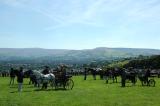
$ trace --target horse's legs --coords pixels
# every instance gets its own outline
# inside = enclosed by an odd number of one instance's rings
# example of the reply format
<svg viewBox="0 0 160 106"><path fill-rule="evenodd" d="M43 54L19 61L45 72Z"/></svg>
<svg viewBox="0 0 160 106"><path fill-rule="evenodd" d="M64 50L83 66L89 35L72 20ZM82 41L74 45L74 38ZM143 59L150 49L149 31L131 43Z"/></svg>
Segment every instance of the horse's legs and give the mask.
<svg viewBox="0 0 160 106"><path fill-rule="evenodd" d="M125 87L125 84L126 78L123 78L122 76L121 81L122 87Z"/></svg>
<svg viewBox="0 0 160 106"><path fill-rule="evenodd" d="M66 80L65 79L61 80L63 81L63 88L65 89L66 84Z"/></svg>
<svg viewBox="0 0 160 106"><path fill-rule="evenodd" d="M31 79L30 77L29 85L31 85Z"/></svg>
<svg viewBox="0 0 160 106"><path fill-rule="evenodd" d="M115 76L112 76L113 82L114 84L115 80Z"/></svg>
<svg viewBox="0 0 160 106"><path fill-rule="evenodd" d="M14 81L15 77L13 77L13 80L12 85L14 85Z"/></svg>
<svg viewBox="0 0 160 106"><path fill-rule="evenodd" d="M47 84L45 81L44 86L44 88L47 89L48 82Z"/></svg>
<svg viewBox="0 0 160 106"><path fill-rule="evenodd" d="M115 76L116 84L117 82L117 76Z"/></svg>
<svg viewBox="0 0 160 106"><path fill-rule="evenodd" d="M40 81L38 81L40 80L36 81L36 85L37 85L39 89L40 87Z"/></svg>
<svg viewBox="0 0 160 106"><path fill-rule="evenodd" d="M92 74L94 75L92 75L94 80L96 80L96 75Z"/></svg>
<svg viewBox="0 0 160 106"><path fill-rule="evenodd" d="M106 82L108 85L109 80L109 76L106 76Z"/></svg>
<svg viewBox="0 0 160 106"><path fill-rule="evenodd" d="M10 77L10 81L9 85L11 85L12 81L12 77Z"/></svg>
<svg viewBox="0 0 160 106"><path fill-rule="evenodd" d="M13 85L14 83L14 78L16 77L10 77L10 85Z"/></svg>
<svg viewBox="0 0 160 106"><path fill-rule="evenodd" d="M135 86L136 80L136 78L134 76L132 79L132 85Z"/></svg>

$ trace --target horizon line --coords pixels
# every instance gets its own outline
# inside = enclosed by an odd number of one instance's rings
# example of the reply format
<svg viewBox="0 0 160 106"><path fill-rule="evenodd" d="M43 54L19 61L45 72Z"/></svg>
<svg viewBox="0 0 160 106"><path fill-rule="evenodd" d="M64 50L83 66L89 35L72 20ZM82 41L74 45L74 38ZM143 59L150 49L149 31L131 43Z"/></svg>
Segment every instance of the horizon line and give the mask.
<svg viewBox="0 0 160 106"><path fill-rule="evenodd" d="M101 48L115 49L149 49L156 50L160 50L160 48L140 48L134 47L136 48L132 47L98 47L83 49L71 49L67 48L69 49L65 48L50 48L36 47L15 47L17 48L13 47L14 48L10 47L0 47L0 49L42 49L55 50L89 50Z"/></svg>

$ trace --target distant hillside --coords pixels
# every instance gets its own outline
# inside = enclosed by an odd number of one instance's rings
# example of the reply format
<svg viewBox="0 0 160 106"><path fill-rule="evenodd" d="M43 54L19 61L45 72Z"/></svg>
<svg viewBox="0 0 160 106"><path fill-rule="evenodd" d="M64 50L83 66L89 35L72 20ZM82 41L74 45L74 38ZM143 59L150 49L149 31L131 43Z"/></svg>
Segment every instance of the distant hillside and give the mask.
<svg viewBox="0 0 160 106"><path fill-rule="evenodd" d="M100 48L81 50L74 50L56 49L50 49L32 48L26 48L22 49L14 48L0 48L0 61L4 61L21 60L26 60L43 61L47 60L54 61L84 61L101 60L109 60L118 58L131 57L135 57L141 55L146 55L144 56L153 55L158 55L160 54L160 50L152 49L142 49L124 48L112 48L98 47Z"/></svg>
<svg viewBox="0 0 160 106"><path fill-rule="evenodd" d="M153 55L155 56L151 56L146 58L147 57L141 58L143 57L139 58L135 59L136 60L131 60L126 64L124 64L124 67L128 67L141 68L141 69L146 68L160 69L160 55Z"/></svg>

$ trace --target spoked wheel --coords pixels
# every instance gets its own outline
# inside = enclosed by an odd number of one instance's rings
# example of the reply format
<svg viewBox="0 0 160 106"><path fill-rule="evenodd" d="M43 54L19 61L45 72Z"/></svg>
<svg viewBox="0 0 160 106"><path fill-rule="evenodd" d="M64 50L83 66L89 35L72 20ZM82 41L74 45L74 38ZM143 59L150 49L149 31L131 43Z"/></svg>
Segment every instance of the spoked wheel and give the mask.
<svg viewBox="0 0 160 106"><path fill-rule="evenodd" d="M147 86L148 84L148 82L146 81L142 81L142 86Z"/></svg>
<svg viewBox="0 0 160 106"><path fill-rule="evenodd" d="M154 79L150 79L149 82L149 86L154 87L155 87L155 80Z"/></svg>
<svg viewBox="0 0 160 106"><path fill-rule="evenodd" d="M67 90L72 90L74 86L74 83L72 79L70 79L66 81L65 88Z"/></svg>

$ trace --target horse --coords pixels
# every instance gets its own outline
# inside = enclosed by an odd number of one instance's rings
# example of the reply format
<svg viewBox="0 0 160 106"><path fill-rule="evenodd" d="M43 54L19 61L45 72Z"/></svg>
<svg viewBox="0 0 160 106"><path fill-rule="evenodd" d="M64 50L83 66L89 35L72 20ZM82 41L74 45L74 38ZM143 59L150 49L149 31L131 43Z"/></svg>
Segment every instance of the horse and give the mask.
<svg viewBox="0 0 160 106"><path fill-rule="evenodd" d="M142 84L142 86L147 85L148 87L149 83L148 77L150 77L150 73L151 74L149 69L145 70L139 70L138 73L138 77Z"/></svg>
<svg viewBox="0 0 160 106"><path fill-rule="evenodd" d="M97 73L95 68L88 68L88 72L91 72L92 75L94 80L96 80L96 75Z"/></svg>
<svg viewBox="0 0 160 106"><path fill-rule="evenodd" d="M29 71L25 71L24 74L24 78L30 78L29 85L32 83L33 84L37 83L36 82L36 76L34 75L32 70L27 70Z"/></svg>
<svg viewBox="0 0 160 106"><path fill-rule="evenodd" d="M104 73L105 79L107 84L111 78L111 81L112 79L114 84L116 82L117 84L118 80L117 77L121 75L120 72L121 74L121 69L117 69L109 68L108 69L104 71Z"/></svg>
<svg viewBox="0 0 160 106"><path fill-rule="evenodd" d="M127 80L131 81L134 86L136 82L136 77L137 73L133 70L123 69L125 70L121 70L121 79L122 87L125 87L126 80Z"/></svg>
<svg viewBox="0 0 160 106"><path fill-rule="evenodd" d="M55 83L55 75L51 73L45 75L38 71L34 70L33 71L33 75L35 75L36 82L38 86L38 89L42 83L43 84L48 83L46 84L50 83L52 87L53 87L53 86Z"/></svg>

